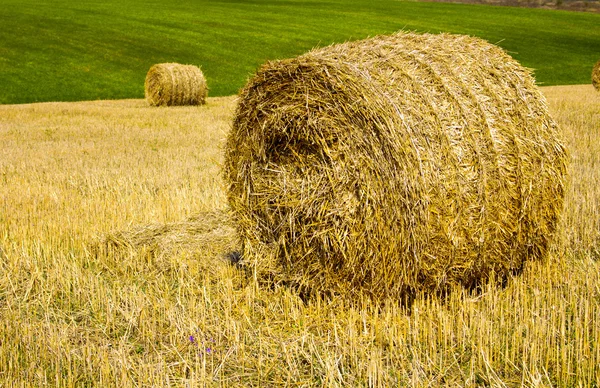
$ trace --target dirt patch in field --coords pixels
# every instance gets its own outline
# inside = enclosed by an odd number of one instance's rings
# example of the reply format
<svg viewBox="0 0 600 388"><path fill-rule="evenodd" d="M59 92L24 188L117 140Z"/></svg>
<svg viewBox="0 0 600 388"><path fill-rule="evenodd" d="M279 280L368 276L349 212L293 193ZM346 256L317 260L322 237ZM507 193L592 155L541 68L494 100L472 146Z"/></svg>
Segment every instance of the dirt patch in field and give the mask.
<svg viewBox="0 0 600 388"><path fill-rule="evenodd" d="M504 6L551 9L572 11L600 13L600 0L590 0L586 1L578 0L423 0L425 1L454 3L473 4L480 4Z"/></svg>

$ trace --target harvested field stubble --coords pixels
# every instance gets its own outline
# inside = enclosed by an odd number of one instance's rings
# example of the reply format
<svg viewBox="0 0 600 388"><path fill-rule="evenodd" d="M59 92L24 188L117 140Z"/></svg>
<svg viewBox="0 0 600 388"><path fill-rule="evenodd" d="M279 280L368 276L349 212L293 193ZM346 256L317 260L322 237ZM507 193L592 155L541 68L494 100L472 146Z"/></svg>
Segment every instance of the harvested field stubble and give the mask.
<svg viewBox="0 0 600 388"><path fill-rule="evenodd" d="M228 198L243 244L243 262L253 265L258 273L311 290L348 294L366 293L372 297L403 297L417 290L438 292L454 284L475 287L494 273L501 279L522 269L525 261L542 258L549 247L563 204L566 164L566 153L532 75L501 49L478 38L457 35L400 33L317 49L297 58L266 63L243 89L225 151L225 178L228 185Z"/></svg>
<svg viewBox="0 0 600 388"><path fill-rule="evenodd" d="M589 82L581 86L541 87L570 152L569 177L562 223L547 260L528 263L520 276L501 288L490 281L478 296L458 287L444 301L421 294L409 310L395 304L357 303L340 298L303 300L289 287L263 287L221 257L240 245L226 215L226 194L218 181L225 138L233 118L236 97L210 98L205 108L152 109L142 100L0 105L0 370L0 387L86 386L119 387L287 386L406 387L597 387L600 376L600 126L600 95ZM200 351L210 346L211 353Z"/></svg>
<svg viewBox="0 0 600 388"><path fill-rule="evenodd" d="M191 65L185 65L173 63L154 64L150 69L147 74L145 82L145 97L148 103L153 106L201 105L205 103L208 92L207 84L204 76L202 72L198 67Z"/></svg>

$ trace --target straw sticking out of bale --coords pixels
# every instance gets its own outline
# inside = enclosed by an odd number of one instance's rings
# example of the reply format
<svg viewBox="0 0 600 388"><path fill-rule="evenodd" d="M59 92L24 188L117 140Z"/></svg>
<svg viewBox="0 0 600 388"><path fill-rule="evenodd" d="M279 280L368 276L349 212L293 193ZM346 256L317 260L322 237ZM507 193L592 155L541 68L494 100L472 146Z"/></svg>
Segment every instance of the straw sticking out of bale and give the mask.
<svg viewBox="0 0 600 388"><path fill-rule="evenodd" d="M474 287L493 273L502 278L520 270L526 260L539 259L547 252L562 207L566 164L566 154L553 121L530 73L498 47L476 38L456 35L400 33L314 50L297 58L266 63L243 89L225 152L225 179L228 186L228 199L243 245L243 261L255 266L257 273L314 290L348 294L365 293L373 297L402 297L417 290L436 292L455 284Z"/></svg>
<svg viewBox="0 0 600 388"><path fill-rule="evenodd" d="M592 83L596 90L600 92L600 59L595 65L592 71Z"/></svg>
<svg viewBox="0 0 600 388"><path fill-rule="evenodd" d="M205 103L208 92L207 84L204 76L201 70L196 66L173 63L154 64L150 69L147 74L145 82L145 97L148 103L153 106L201 105Z"/></svg>

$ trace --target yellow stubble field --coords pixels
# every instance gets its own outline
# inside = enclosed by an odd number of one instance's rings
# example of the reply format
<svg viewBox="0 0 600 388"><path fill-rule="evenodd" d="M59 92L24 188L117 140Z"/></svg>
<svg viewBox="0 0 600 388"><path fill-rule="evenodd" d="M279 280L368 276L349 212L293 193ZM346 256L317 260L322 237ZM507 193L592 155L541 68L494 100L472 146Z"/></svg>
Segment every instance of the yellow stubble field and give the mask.
<svg viewBox="0 0 600 388"><path fill-rule="evenodd" d="M392 303L377 306L368 301L349 302L342 299L302 299L291 288L258 283L249 272L230 264L231 253L239 249L231 223L226 215L225 187L221 175L223 148L235 107L235 97L212 98L202 107L151 108L142 100L0 105L0 386L287 386L597 386L600 380L600 111L600 94L589 85L542 88L570 153L569 181L563 219L555 246L546 262L529 264L521 275L510 280L505 288L491 282L481 294L470 294L457 288L443 301L422 294L409 309Z"/></svg>

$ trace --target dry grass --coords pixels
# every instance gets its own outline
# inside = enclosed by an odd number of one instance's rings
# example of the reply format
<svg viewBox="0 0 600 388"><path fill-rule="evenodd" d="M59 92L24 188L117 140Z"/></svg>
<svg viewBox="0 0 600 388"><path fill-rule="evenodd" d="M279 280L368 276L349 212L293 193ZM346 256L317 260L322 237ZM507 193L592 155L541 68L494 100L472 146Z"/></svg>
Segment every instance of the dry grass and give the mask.
<svg viewBox="0 0 600 388"><path fill-rule="evenodd" d="M498 280L521 270L526 261L544 258L562 209L567 156L547 107L529 72L500 48L478 38L448 34L420 34L403 32L319 48L297 58L265 63L242 91L225 153L225 175L229 186L228 199L242 240L244 262L254 266L258 272L311 290L350 295L365 293L375 298L403 298L417 290L443 292L456 283L474 288L494 273Z"/></svg>
<svg viewBox="0 0 600 388"><path fill-rule="evenodd" d="M148 71L145 82L145 97L150 106L172 106L201 105L205 103L208 92L207 82L200 68L192 65L184 65L176 63L164 63L153 65Z"/></svg>
<svg viewBox="0 0 600 388"><path fill-rule="evenodd" d="M210 99L205 107L185 107L156 111L141 101L127 101L0 106L0 386L121 387L148 386L463 386L594 387L600 380L600 194L600 128L600 96L589 86L543 88L552 110L563 131L572 159L560 244L547 261L531 263L503 289L489 285L481 295L469 295L457 289L442 303L433 298L417 297L410 312L391 304L379 309L366 300L351 307L340 300L303 300L292 290L285 287L266 288L222 258L235 246L235 237L220 213L227 203L219 174L223 144L233 115L234 98Z"/></svg>

